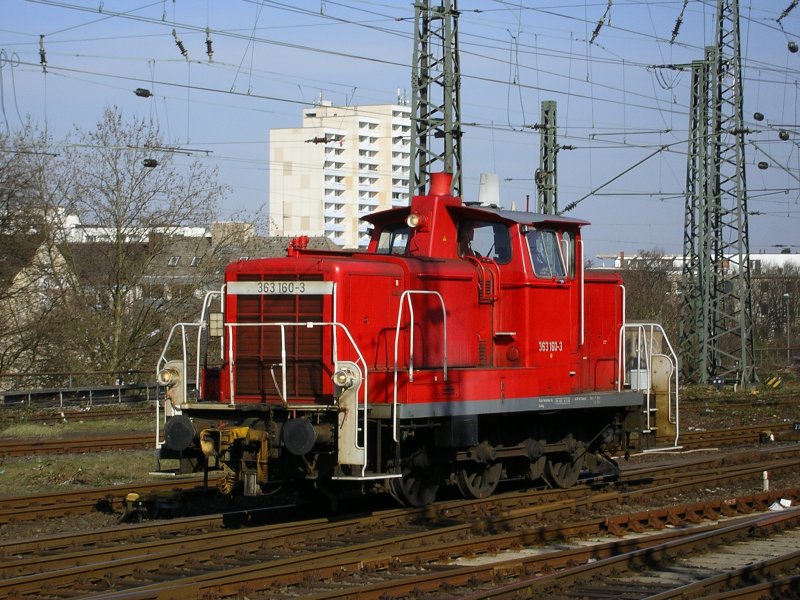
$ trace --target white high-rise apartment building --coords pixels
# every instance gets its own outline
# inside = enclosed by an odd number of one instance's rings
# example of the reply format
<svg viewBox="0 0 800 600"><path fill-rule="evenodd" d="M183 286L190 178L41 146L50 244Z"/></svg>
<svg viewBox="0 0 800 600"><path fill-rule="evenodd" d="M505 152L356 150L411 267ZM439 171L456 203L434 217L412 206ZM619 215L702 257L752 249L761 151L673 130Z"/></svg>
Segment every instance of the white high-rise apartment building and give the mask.
<svg viewBox="0 0 800 600"><path fill-rule="evenodd" d="M368 241L367 224L358 222L361 217L377 210L408 205L411 124L409 107L405 105L377 105L336 107L324 101L316 106L304 109L302 127L270 129L269 156L269 206L270 230L273 235L325 235L338 245L348 248L365 247Z"/></svg>

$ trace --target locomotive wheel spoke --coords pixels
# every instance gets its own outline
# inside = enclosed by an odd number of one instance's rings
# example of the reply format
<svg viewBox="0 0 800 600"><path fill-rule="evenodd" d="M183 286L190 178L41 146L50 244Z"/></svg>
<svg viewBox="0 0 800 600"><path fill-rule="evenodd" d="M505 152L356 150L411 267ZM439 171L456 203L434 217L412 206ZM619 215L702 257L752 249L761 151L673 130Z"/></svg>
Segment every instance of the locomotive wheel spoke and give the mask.
<svg viewBox="0 0 800 600"><path fill-rule="evenodd" d="M528 476L530 480L535 481L543 477L546 461L546 457L543 455L532 461L530 463Z"/></svg>
<svg viewBox="0 0 800 600"><path fill-rule="evenodd" d="M468 499L479 499L488 497L494 492L499 482L502 472L502 462L495 462L491 464L480 463L467 462L459 464L456 471L458 488L463 496Z"/></svg>
<svg viewBox="0 0 800 600"><path fill-rule="evenodd" d="M544 468L544 474L545 478L550 485L555 488L567 488L571 487L576 483L582 469L584 461L584 452L574 455L567 453L558 453L547 456L546 462Z"/></svg>

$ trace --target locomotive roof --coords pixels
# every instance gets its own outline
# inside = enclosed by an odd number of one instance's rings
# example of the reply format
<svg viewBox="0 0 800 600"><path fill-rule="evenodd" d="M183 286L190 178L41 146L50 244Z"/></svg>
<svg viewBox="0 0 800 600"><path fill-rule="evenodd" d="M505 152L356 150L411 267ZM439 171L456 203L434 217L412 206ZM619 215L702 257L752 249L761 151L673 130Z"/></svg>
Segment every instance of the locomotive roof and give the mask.
<svg viewBox="0 0 800 600"><path fill-rule="evenodd" d="M463 205L461 206L451 206L447 209L460 216L475 220L495 219L513 223L534 225L545 224L557 224L581 227L589 224L588 221L563 216L523 211L516 211L478 205ZM361 220L376 224L397 221L403 221L410 214L410 207L399 207L366 215Z"/></svg>
<svg viewBox="0 0 800 600"><path fill-rule="evenodd" d="M514 223L535 225L547 223L552 224L572 225L579 227L590 224L588 221L557 215L545 214L532 212L508 210L492 207L473 205L475 206L450 207L450 210L460 215L475 219L486 219L487 216L494 215L505 221Z"/></svg>

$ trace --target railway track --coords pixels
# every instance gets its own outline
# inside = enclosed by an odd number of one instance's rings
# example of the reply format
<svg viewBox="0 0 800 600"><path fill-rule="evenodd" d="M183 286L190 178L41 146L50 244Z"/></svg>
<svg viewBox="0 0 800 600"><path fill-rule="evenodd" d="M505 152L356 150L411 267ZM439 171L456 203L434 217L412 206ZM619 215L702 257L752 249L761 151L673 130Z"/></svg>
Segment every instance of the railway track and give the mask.
<svg viewBox="0 0 800 600"><path fill-rule="evenodd" d="M732 481L759 480L765 463L759 461L759 456L737 456L696 458L676 464L640 465L625 470L620 480L615 482L588 480L572 489L547 489L514 491L495 496L489 500L453 501L441 504L437 510L444 519L481 519L489 506L494 510L511 511L535 504L544 505L567 500L575 502L588 497L604 491L626 490L628 501L637 501L635 488L647 486L647 494L654 495L659 489L676 493L714 479ZM94 512L99 508L121 512L123 499L128 492L161 494L168 498L171 493L201 493L200 478L195 478L182 482L172 481L155 484L135 484L124 488L114 487L87 491L6 498L0 506L0 522L26 519L58 518L67 509L72 514ZM776 461L768 464L780 470L790 470L796 466L795 456L797 449L788 448L771 451ZM259 519L259 511L251 509L224 516L224 521L238 523L240 517L251 524ZM81 547L91 545L97 532L91 532L86 534L78 533L68 536L69 545ZM48 553L57 552L62 543L57 535L52 547L37 539L31 546ZM223 527L222 517L210 516L206 526L213 529ZM116 539L117 532L103 532L96 541ZM147 538L150 524L146 524L136 534ZM730 465L723 477L722 470L726 462L745 463ZM18 544L15 553L24 552ZM129 542L123 535L119 543ZM0 544L0 555L4 546Z"/></svg>
<svg viewBox="0 0 800 600"><path fill-rule="evenodd" d="M556 572L545 573L541 562L530 560L495 566L495 570L505 568L506 577L517 581L462 595L469 600L491 598L496 600L526 597L569 598L599 598L622 597L633 599L708 598L747 598L796 597L800 583L800 511L796 509L779 515L762 512L757 515L733 520L728 524L717 524L686 531L674 531L640 540L620 552L620 544L609 543L555 553L547 557L547 570ZM334 598L345 596L326 594L316 598Z"/></svg>
<svg viewBox="0 0 800 600"><path fill-rule="evenodd" d="M12 410L0 411L0 422L18 423L20 422L50 424L70 422L123 419L126 418L151 417L155 418L155 411L152 405L139 408L119 408L113 405L97 406L90 410L66 409L39 410L35 412Z"/></svg>
<svg viewBox="0 0 800 600"><path fill-rule="evenodd" d="M622 551L633 552L649 546L639 537L634 541L607 540L606 526L615 519L600 517L566 525L550 525L483 534L476 532L473 524L448 522L413 526L399 520L409 518L408 511L391 511L377 516L385 522L378 533L374 519L367 525L362 518L334 524L324 521L233 532L210 532L181 542L165 540L112 550L74 553L27 563L41 571L34 575L15 575L9 570L0 589L17 597L42 594L63 598L74 594L116 598L205 597L308 597L348 598L357 593L362 598L416 597L421 592L454 592L459 582L469 591L480 581L490 585L485 597L491 597L500 574L506 580L516 571L518 576L535 570L547 572L616 555ZM765 506L778 495L764 494L754 497L723 503L729 514L740 506L747 512ZM702 515L718 521L722 513L712 514L710 506L674 508L670 518L675 524L687 523L675 515ZM576 536L605 536L591 547L565 551L563 539ZM533 538L537 549L523 559L519 554ZM687 534L673 530L671 535L663 535L659 542ZM462 557L481 556L484 560L475 565ZM510 559L502 555L505 550L518 553ZM503 515L497 515L495 527L503 525ZM94 558L94 566L84 564ZM509 597L529 597L516 593ZM618 518L631 519L625 513ZM655 522L652 514L647 523Z"/></svg>
<svg viewBox="0 0 800 600"><path fill-rule="evenodd" d="M44 492L40 494L0 497L0 524L17 521L58 518L65 515L86 514L99 510L106 512L121 512L124 498L130 491L165 496L170 503L169 495L173 493L199 492L202 479L199 475L163 481L65 492ZM666 486L674 481L670 471L661 466L653 467L646 465L625 466L619 482L630 486L637 481L662 481ZM730 457L709 456L690 460L681 460L679 469L683 471L704 470L711 472L721 467L725 461L731 461ZM791 446L785 449L776 447L765 446L765 452L773 456L795 452ZM553 494L570 495L575 490L554 490ZM756 476L746 469L743 477ZM602 483L602 478L597 478L598 484ZM152 443L152 436L147 438ZM64 443L60 440L56 445ZM81 443L79 438L76 443Z"/></svg>
<svg viewBox="0 0 800 600"><path fill-rule="evenodd" d="M686 450L753 444L766 443L779 440L791 440L800 441L800 433L794 423L785 422L766 425L743 426L725 429L696 429L680 432L679 445ZM673 442L675 438L659 438L659 445L667 446Z"/></svg>
<svg viewBox="0 0 800 600"><path fill-rule="evenodd" d="M796 405L798 398L798 391L794 388L784 390L767 390L756 396L741 393L737 394L718 392L713 392L709 394L689 396L683 393L681 401L683 407L690 408L701 406L718 405L723 402L725 406L765 406Z"/></svg>
<svg viewBox="0 0 800 600"><path fill-rule="evenodd" d="M48 455L93 452L101 452L115 450L151 449L155 447L155 434L150 432L133 432L131 433L119 433L111 435L84 435L53 439L0 439L0 457L22 457L38 455Z"/></svg>
<svg viewBox="0 0 800 600"><path fill-rule="evenodd" d="M483 581L496 587L500 577L508 583L512 576L528 586L531 573L564 570L553 554L565 551L563 540L577 536L621 536L632 532L657 531L726 518L761 511L781 499L800 500L798 488L734 499L728 495L693 504L638 511L629 508L678 494L681 489L697 490L724 481L759 481L762 468L796 472L800 462L796 449L779 452L767 463L763 456L737 457L727 465L695 459L691 465L639 465L615 488L592 489L592 482L573 490L515 492L484 500L442 502L425 509L395 509L357 517L274 524L244 529L219 529L200 519L192 525L204 531L184 535L167 528L160 539L153 539L155 530L129 527L119 531L116 540L91 541L91 534L68 545L62 536L50 546L26 547L0 546L3 573L0 594L18 597L46 595L54 598L97 594L115 598L188 597L351 597L355 593L364 598L408 597L416 590L447 595L462 586L460 595ZM643 547L618 540L606 542L606 550L594 549L594 561L605 560L603 554L640 551ZM468 557L482 557L482 564L469 564ZM579 559L558 559L568 566Z"/></svg>
<svg viewBox="0 0 800 600"><path fill-rule="evenodd" d="M41 494L0 497L0 525L16 521L37 520L59 518L67 515L86 514L99 511L121 513L123 509L123 501L129 492L135 490L140 493L159 494L167 501L171 494L177 495L188 491L200 493L203 477L193 476L180 480L173 480L135 484L127 486L114 486L66 492L46 492Z"/></svg>

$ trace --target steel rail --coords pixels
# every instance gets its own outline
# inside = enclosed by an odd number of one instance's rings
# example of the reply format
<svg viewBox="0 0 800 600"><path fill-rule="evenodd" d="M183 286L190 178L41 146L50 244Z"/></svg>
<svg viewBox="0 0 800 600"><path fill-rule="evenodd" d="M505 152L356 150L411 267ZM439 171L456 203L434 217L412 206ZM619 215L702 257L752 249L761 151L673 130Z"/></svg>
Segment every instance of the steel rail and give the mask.
<svg viewBox="0 0 800 600"><path fill-rule="evenodd" d="M557 591L568 594L571 589L580 594L579 582L612 576L616 579L627 574L641 571L649 565L650 570L657 570L660 566L665 569L679 558L706 553L713 547L730 545L744 539L750 539L767 535L778 526L785 528L797 528L800 524L800 510L795 509L784 515L762 514L738 520L734 523L687 534L665 541L655 539L645 547L613 556L604 557L593 562L591 552L584 551L572 558L573 563L580 566L538 576L534 578L526 577L514 583L466 596L470 600L489 598L496 600L513 599L521 597L539 597ZM757 561L747 566L736 569L729 573L706 578L691 586L699 595L683 594L690 586L684 586L658 594L646 596L653 600L665 600L669 598L706 597L710 591L722 591L728 582L733 586L748 574L753 575L766 569L767 561ZM798 553L794 552L774 562L792 565L796 569L798 562Z"/></svg>
<svg viewBox="0 0 800 600"><path fill-rule="evenodd" d="M39 409L33 412L10 409L0 410L0 421L5 422L48 423L67 423L71 422L103 420L104 419L113 420L130 417L144 417L151 418L154 414L154 406L150 405L134 408L119 408L115 405L106 405L101 408L96 405L89 410L85 410L77 408L70 408L60 409L51 407Z"/></svg>
<svg viewBox="0 0 800 600"><path fill-rule="evenodd" d="M171 479L167 481L134 483L121 486L112 486L67 492L46 492L30 495L0 497L0 525L15 521L35 520L50 518L59 518L65 515L78 514L86 514L100 510L121 511L124 498L130 492L163 494L170 492L184 492L204 489L199 487L203 481L202 477L192 476L181 480Z"/></svg>
<svg viewBox="0 0 800 600"><path fill-rule="evenodd" d="M400 556L406 561L418 560L423 547L447 557L466 539L474 535L473 518L458 524L434 527L432 531L403 531L402 536L392 532L389 539L359 543L353 540L354 532L374 537L378 529L375 522L362 518L325 524L315 523L301 536L301 528L293 528L288 536L258 528L247 532L235 531L223 536L217 533L188 541L173 541L179 548L170 551L168 542L159 542L157 547L137 546L129 559L105 549L100 563L63 568L53 572L14 578L0 585L0 593L13 591L17 595L32 594L41 589L47 589L49 595L58 596L62 585L71 589L76 580L87 582L87 591L114 581L114 597L152 597L160 593L198 595L218 592L228 585L243 585L243 581L260 581L267 577L290 584L312 574L358 569L364 564ZM563 515L574 515L590 506L585 497L493 515L492 526L512 532L480 539L472 543L472 552L487 553L492 548L509 548L528 538L527 531L541 523L542 514L547 513L553 518L563 519ZM342 535L350 542L333 542L334 548L306 556L286 551L310 543L323 543L329 548L332 540ZM417 511L393 512L389 517L390 528L400 531L412 514L417 520L427 513L423 508ZM596 499L601 505L620 504L628 495L616 492L602 494ZM694 487L709 480L708 474L692 477ZM242 564L244 559L257 562L256 566L230 567ZM220 573L202 573L228 566ZM121 591L129 586L136 586L129 592ZM142 582L162 581L168 580L141 586ZM166 563L172 567L165 572L163 567ZM759 465L750 469L758 473ZM596 523L606 523L601 517Z"/></svg>
<svg viewBox="0 0 800 600"><path fill-rule="evenodd" d="M317 551L310 555L292 556L277 559L266 564L236 565L217 573L209 573L156 583L127 591L116 591L96 598L156 598L239 597L250 594L274 597L290 594L323 598L379 598L438 590L462 580L468 587L475 579L478 570L489 584L510 565L493 564L461 568L449 566L453 558L465 555L496 555L503 550L510 550L532 543L563 539L565 535L583 535L601 532L604 519L599 518L592 521L513 530L491 535L477 535L472 524L455 525L421 533L402 533L389 539L362 543L353 543ZM558 566L565 567L597 557L597 549L593 547L569 551L555 558L549 554L528 559L513 558L511 566L531 561L540 563L537 568L551 570ZM360 583L368 573L373 576L387 573L386 581L378 586ZM313 589L335 586L339 582L342 588L335 592L313 594ZM607 543L606 550L614 555L621 544L617 541ZM683 538L686 532L672 531L665 536ZM404 579L400 577L403 568L412 568L412 574ZM354 585L343 585L348 576L357 580ZM486 597L496 597L497 588L492 588ZM505 524L500 517L495 524L499 529ZM796 511L795 519L800 520L800 511ZM412 567L420 567L415 573Z"/></svg>
<svg viewBox="0 0 800 600"><path fill-rule="evenodd" d="M108 435L82 435L68 438L46 439L0 439L0 457L21 457L25 456L93 452L99 452L115 450L144 449L155 448L152 433L133 432Z"/></svg>

